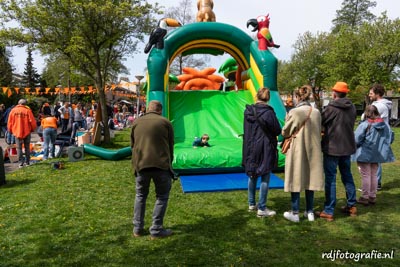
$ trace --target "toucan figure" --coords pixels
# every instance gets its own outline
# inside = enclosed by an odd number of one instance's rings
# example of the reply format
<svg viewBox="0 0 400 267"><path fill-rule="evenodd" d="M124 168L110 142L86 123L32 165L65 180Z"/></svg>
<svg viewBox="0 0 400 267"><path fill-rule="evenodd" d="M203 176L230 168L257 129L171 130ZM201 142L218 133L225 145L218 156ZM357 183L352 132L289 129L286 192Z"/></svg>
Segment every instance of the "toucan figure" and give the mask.
<svg viewBox="0 0 400 267"><path fill-rule="evenodd" d="M269 14L265 15L267 16L260 16L256 18L258 19L251 19L247 21L247 28L250 25L254 27L252 31L254 32L258 30L257 37L259 41L258 45L260 50L268 50L268 47L273 47L278 48L281 46L274 43L272 36L269 30L269 22L270 24Z"/></svg>
<svg viewBox="0 0 400 267"><path fill-rule="evenodd" d="M168 18L164 18L159 20L157 28L153 29L150 35L149 40L145 47L144 51L147 55L150 51L154 44L154 46L159 49L163 49L164 47L164 38L167 33L167 27L177 27L182 26L181 23L174 19Z"/></svg>

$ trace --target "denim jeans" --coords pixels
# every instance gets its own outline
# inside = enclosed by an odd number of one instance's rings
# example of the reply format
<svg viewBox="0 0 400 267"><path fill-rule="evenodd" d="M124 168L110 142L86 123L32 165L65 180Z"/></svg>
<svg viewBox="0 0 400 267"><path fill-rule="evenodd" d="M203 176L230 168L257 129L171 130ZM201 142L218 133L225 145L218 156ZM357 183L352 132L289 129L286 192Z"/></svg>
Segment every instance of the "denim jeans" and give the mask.
<svg viewBox="0 0 400 267"><path fill-rule="evenodd" d="M133 220L134 228L133 232L138 232L144 229L145 220L144 222L145 215L146 201L149 193L150 183L152 179L155 184L156 200L153 211L152 220L152 225L150 228L150 234L155 235L159 234L163 229L163 221L167 208L170 190L171 190L171 183L172 177L170 172L168 171L155 168L150 168L142 170L136 174L136 194L134 208L134 216Z"/></svg>
<svg viewBox="0 0 400 267"><path fill-rule="evenodd" d="M266 206L267 198L268 194L270 177L270 173L261 176L261 180L259 194L258 209L261 210L265 210ZM249 176L248 181L248 200L249 206L255 206L256 204L255 198L257 182L258 178L250 178Z"/></svg>
<svg viewBox="0 0 400 267"><path fill-rule="evenodd" d="M376 173L378 185L381 185L382 171L382 164L380 163L378 163L378 166L377 173Z"/></svg>
<svg viewBox="0 0 400 267"><path fill-rule="evenodd" d="M309 212L313 212L314 207L314 191L309 190L305 190L306 204L306 211ZM294 213L298 213L300 209L300 192L291 192L291 200L292 210Z"/></svg>
<svg viewBox="0 0 400 267"><path fill-rule="evenodd" d="M323 162L325 175L325 198L324 211L328 214L333 215L336 202L336 179L337 167L339 167L342 182L345 187L348 208L356 204L356 191L354 182L353 177L351 171L351 167L350 156L333 156L324 154L323 158Z"/></svg>
<svg viewBox="0 0 400 267"><path fill-rule="evenodd" d="M44 154L43 159L47 159L49 154L49 150L50 150L50 154L54 159L55 155L55 144L57 133L57 129L48 127L50 128L45 128L43 131L43 136L44 144L43 148Z"/></svg>
<svg viewBox="0 0 400 267"><path fill-rule="evenodd" d="M61 119L62 126L61 131L61 133L65 133L63 132L67 131L69 123L69 119Z"/></svg>
<svg viewBox="0 0 400 267"><path fill-rule="evenodd" d="M19 157L19 161L22 165L24 163L24 159L22 149L22 145L24 145L25 153L25 160L26 164L29 164L30 162L30 148L31 134L28 135L28 136L23 139L15 138L16 143L17 147L17 152Z"/></svg>

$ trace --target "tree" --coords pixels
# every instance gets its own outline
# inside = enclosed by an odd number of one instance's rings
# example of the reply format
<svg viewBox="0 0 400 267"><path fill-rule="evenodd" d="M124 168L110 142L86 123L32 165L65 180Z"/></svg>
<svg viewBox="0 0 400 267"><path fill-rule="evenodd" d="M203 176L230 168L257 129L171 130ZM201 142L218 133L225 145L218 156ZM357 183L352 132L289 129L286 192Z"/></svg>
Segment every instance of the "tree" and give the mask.
<svg viewBox="0 0 400 267"><path fill-rule="evenodd" d="M91 79L98 90L100 103L102 107L102 119L103 125L107 125L108 117L106 108L105 89L106 82L111 79L111 75L123 58L135 52L139 41L143 41L144 34L149 32L154 27L156 22L152 14L159 12L158 4L152 5L145 1L131 0L88 0L84 1L76 0L60 0L55 2L46 0L11 0L1 2L0 6L4 12L0 18L4 21L8 19L13 19L19 23L21 30L14 28L3 31L3 36L18 42L36 44L42 53L46 55L62 55L70 64L71 68L78 70ZM110 140L109 130L105 126L104 140L107 144Z"/></svg>
<svg viewBox="0 0 400 267"><path fill-rule="evenodd" d="M23 86L31 88L33 88L39 85L40 81L41 78L36 69L33 65L32 49L31 45L27 45L27 59L25 65L25 67L22 80L23 84Z"/></svg>
<svg viewBox="0 0 400 267"><path fill-rule="evenodd" d="M13 68L10 62L10 54L5 45L4 44L0 44L0 86L10 86L12 82L13 76L12 78L13 72Z"/></svg>
<svg viewBox="0 0 400 267"><path fill-rule="evenodd" d="M332 20L333 26L332 32L337 33L342 26L346 26L352 28L350 29L355 29L360 26L365 22L370 22L375 19L375 15L370 12L369 9L376 6L376 1L364 0L344 0L342 3L341 9L336 11L336 17Z"/></svg>
<svg viewBox="0 0 400 267"><path fill-rule="evenodd" d="M290 62L283 65L283 70L279 72L284 77L279 77L278 82L280 89L283 82L283 80L290 92L295 88L307 84L312 85L314 98L318 108L322 106L319 100L320 91L323 89L322 85L326 77L326 72L324 72L323 67L325 61L324 57L329 50L330 35L327 33L318 33L314 36L311 32L307 32L301 35L294 45L295 52L291 58Z"/></svg>
<svg viewBox="0 0 400 267"><path fill-rule="evenodd" d="M170 67L170 73L177 75L181 74L183 67L188 66L199 69L204 68L209 61L210 61L210 57L206 55L199 56L193 55L189 55L185 56L180 53L173 61ZM166 10L165 15L167 17L173 18L177 20L183 25L195 22L195 16L192 11L191 6L193 5L191 0L183 0L179 2L178 7L171 7Z"/></svg>
<svg viewBox="0 0 400 267"><path fill-rule="evenodd" d="M400 42L400 20L397 19L393 21L389 20L385 14L384 14L371 23L365 23L355 30L348 27L342 27L338 33L332 35L331 47L325 58L325 65L323 71L328 75L325 84L332 84L339 80L346 81L353 90L350 93L351 99L356 103L362 102L367 94L370 86L375 83L382 83L388 88L394 89L399 78L400 56L400 52L399 48Z"/></svg>
<svg viewBox="0 0 400 267"><path fill-rule="evenodd" d="M359 32L360 36L360 41L359 45L363 47L361 56L362 62L360 65L360 83L363 85L369 85L375 83L379 83L383 84L388 88L397 89L397 83L400 79L399 71L400 67L400 19L390 20L384 12L375 22L362 25Z"/></svg>

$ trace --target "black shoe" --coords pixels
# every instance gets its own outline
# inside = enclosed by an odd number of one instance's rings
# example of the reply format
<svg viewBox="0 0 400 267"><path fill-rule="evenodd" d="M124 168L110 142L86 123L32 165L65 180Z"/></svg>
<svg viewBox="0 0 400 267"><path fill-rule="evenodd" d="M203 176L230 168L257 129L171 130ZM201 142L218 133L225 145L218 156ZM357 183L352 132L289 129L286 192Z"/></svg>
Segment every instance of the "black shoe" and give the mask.
<svg viewBox="0 0 400 267"><path fill-rule="evenodd" d="M152 234L151 237L152 240L160 238L163 238L171 236L173 234L172 230L168 229L164 229L162 230L157 234Z"/></svg>
<svg viewBox="0 0 400 267"><path fill-rule="evenodd" d="M382 190L382 185L380 184L378 184L377 188L378 192L380 190Z"/></svg>

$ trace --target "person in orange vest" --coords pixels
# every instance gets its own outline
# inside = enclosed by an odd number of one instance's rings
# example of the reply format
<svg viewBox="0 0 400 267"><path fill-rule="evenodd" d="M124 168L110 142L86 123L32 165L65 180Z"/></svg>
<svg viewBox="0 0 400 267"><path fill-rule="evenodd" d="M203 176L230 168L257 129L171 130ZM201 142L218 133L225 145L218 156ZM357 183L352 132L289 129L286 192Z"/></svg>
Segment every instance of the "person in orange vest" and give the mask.
<svg viewBox="0 0 400 267"><path fill-rule="evenodd" d="M47 160L49 156L49 151L50 153L50 158L55 158L55 143L57 135L57 118L54 116L52 116L50 110L45 110L43 116L44 114L44 117L41 121L41 125L43 129L43 136L44 142L43 149L44 151L43 160Z"/></svg>
<svg viewBox="0 0 400 267"><path fill-rule="evenodd" d="M34 132L37 126L36 120L31 109L27 105L27 99L20 99L17 106L14 107L10 112L7 125L8 131L14 135L16 139L17 149L20 164L19 167L23 167L25 162L28 167L30 164L30 149L31 133ZM25 160L22 152L22 145L24 145L25 151Z"/></svg>

